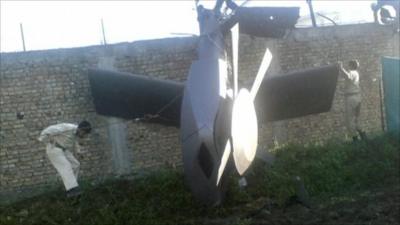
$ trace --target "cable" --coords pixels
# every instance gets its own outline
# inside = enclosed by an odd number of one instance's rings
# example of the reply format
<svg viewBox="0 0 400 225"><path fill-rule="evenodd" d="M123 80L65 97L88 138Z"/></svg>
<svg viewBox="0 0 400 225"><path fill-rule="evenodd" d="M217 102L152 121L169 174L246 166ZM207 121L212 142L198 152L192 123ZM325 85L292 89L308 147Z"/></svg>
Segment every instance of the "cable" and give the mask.
<svg viewBox="0 0 400 225"><path fill-rule="evenodd" d="M164 117L160 116L160 114L176 101L179 98L184 94L179 94L175 96L169 102L161 107L160 108L157 112L156 114L146 114L142 117L134 118L135 119L130 119L123 121L115 122L111 123L107 123L107 125L97 126L92 126L93 129L99 129L114 125L125 124L126 124L133 121L134 122L147 122L151 120L152 119L158 118L163 120L166 121L172 121L171 119ZM58 133L60 134L64 133L62 132ZM66 131L64 132L68 132L70 131Z"/></svg>
<svg viewBox="0 0 400 225"><path fill-rule="evenodd" d="M336 22L332 19L322 14L317 12L316 14L321 17L328 20L333 23L334 26L337 26Z"/></svg>

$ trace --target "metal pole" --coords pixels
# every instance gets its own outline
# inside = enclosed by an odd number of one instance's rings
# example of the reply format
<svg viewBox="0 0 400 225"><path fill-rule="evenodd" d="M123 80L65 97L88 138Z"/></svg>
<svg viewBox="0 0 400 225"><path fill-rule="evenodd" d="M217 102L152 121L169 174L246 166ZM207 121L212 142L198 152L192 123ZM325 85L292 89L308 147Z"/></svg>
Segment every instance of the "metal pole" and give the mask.
<svg viewBox="0 0 400 225"><path fill-rule="evenodd" d="M317 27L316 22L316 21L313 8L312 4L312 0L306 0L309 7L310 13L311 18L313 27Z"/></svg>
<svg viewBox="0 0 400 225"><path fill-rule="evenodd" d="M385 131L385 122L384 111L383 100L383 96L382 91L383 93L382 82L382 78L378 78L379 97L380 103L381 125L382 131Z"/></svg>
<svg viewBox="0 0 400 225"><path fill-rule="evenodd" d="M22 23L20 23L20 29L22 41L23 47L23 51L25 52L26 51L25 44L24 35Z"/></svg>
<svg viewBox="0 0 400 225"><path fill-rule="evenodd" d="M107 45L105 34L104 23L103 22L103 18L101 18L101 23L103 38L103 44L106 45Z"/></svg>

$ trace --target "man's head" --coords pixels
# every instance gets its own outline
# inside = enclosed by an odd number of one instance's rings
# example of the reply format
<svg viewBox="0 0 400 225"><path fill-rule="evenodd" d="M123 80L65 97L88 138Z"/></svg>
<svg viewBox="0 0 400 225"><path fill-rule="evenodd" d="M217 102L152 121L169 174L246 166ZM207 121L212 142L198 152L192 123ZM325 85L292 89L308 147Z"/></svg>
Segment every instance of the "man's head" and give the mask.
<svg viewBox="0 0 400 225"><path fill-rule="evenodd" d="M352 70L357 70L359 66L359 64L358 60L350 60L348 63L349 69Z"/></svg>
<svg viewBox="0 0 400 225"><path fill-rule="evenodd" d="M78 124L78 128L76 132L76 135L81 138L85 137L85 136L91 132L91 124L87 121L82 121Z"/></svg>

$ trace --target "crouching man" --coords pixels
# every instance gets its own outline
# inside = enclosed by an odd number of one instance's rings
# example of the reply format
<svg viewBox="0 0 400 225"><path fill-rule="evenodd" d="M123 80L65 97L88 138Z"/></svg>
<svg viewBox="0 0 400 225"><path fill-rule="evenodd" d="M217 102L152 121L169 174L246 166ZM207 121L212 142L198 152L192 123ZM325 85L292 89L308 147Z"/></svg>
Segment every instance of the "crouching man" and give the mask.
<svg viewBox="0 0 400 225"><path fill-rule="evenodd" d="M67 197L72 197L80 195L80 190L77 182L80 165L79 161L74 157L73 152L80 153L80 146L78 140L85 137L91 130L91 124L86 121L82 121L78 125L66 123L62 123L50 126L43 130L39 136L38 140L46 144L46 153L50 161L61 177L67 193Z"/></svg>

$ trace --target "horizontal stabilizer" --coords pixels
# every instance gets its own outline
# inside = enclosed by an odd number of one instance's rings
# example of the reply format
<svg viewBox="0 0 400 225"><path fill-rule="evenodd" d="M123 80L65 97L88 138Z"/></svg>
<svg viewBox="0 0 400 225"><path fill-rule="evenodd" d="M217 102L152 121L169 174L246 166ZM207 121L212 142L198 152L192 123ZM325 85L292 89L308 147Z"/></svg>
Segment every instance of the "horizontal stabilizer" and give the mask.
<svg viewBox="0 0 400 225"><path fill-rule="evenodd" d="M331 65L318 68L301 71L278 76L268 77L264 79L257 95L255 104L259 121L275 121L315 114L329 111L332 105L338 77L339 69L337 65Z"/></svg>
<svg viewBox="0 0 400 225"><path fill-rule="evenodd" d="M266 37L279 38L283 37L287 29L293 29L299 17L299 7L239 7L236 11L234 16L225 23L223 30L230 29L231 26L238 22L240 27L240 32L246 34L259 37Z"/></svg>
<svg viewBox="0 0 400 225"><path fill-rule="evenodd" d="M179 127L181 105L184 85L181 83L151 78L150 77L119 72L95 69L91 69L89 72L90 85L94 103L97 113L103 115L123 118L128 119L139 119L143 121L154 122Z"/></svg>

